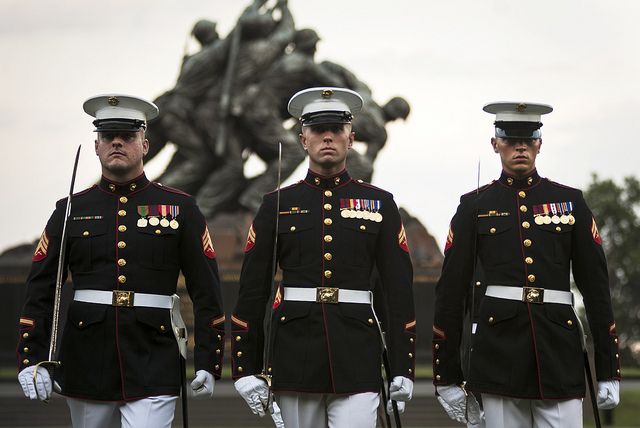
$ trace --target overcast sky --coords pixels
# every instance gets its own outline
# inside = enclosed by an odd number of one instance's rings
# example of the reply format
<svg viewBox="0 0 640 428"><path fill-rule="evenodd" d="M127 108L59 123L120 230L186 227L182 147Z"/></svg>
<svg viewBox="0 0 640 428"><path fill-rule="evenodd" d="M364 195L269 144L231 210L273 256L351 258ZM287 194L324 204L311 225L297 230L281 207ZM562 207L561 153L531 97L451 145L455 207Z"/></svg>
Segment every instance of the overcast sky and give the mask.
<svg viewBox="0 0 640 428"><path fill-rule="evenodd" d="M413 107L409 120L389 126L389 140L376 165L373 183L394 193L398 203L421 220L442 246L460 195L475 188L479 160L482 184L499 175L500 163L488 144L493 132L493 118L481 110L486 102L503 100L551 103L555 112L544 117L543 144L537 167L541 175L574 187L587 187L592 172L616 179L638 173L640 106L640 2L633 0L600 1L586 0L450 0L397 0L392 2L359 0L289 0L298 28L313 27L321 36L317 60L328 59L346 66L371 87L380 104L396 94L406 97ZM198 18L217 20L220 34L225 36L248 1L232 0L58 0L54 2L30 0L0 0L0 115L2 206L0 226L0 251L39 236L58 199L67 193L76 146L83 144L76 189L88 188L99 176L99 164L93 150L92 119L82 111L82 102L92 95L108 92L128 93L152 99L174 85L189 31ZM148 164L147 173L153 179L163 168L167 154ZM305 168L300 168L289 181L303 177Z"/></svg>

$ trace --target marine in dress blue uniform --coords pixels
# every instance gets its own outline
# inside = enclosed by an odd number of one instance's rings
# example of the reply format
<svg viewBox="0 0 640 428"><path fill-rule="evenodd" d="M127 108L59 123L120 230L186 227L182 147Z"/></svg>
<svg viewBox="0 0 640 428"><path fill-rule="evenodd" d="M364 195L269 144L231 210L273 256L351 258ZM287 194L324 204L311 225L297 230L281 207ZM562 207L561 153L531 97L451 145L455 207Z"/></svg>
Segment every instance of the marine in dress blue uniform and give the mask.
<svg viewBox="0 0 640 428"><path fill-rule="evenodd" d="M277 208L278 191L266 195L249 231L241 274L239 298L232 317L232 370L237 389L255 413L261 413L259 399L266 400L265 383L257 377L263 371L272 376L273 389L287 427L375 427L381 380L381 343L375 314L372 308L372 272L378 270L385 294L374 296L389 313L388 323L385 327L394 384L392 396L403 402L411 398L415 361L415 320L412 293L412 268L406 237L397 207L390 193L364 182L353 180L345 168L346 155L353 142L351 119L363 105L360 96L353 91L337 88L310 88L297 93L289 102L289 112L302 122L301 143L309 155L309 171L302 181L280 190L279 212ZM282 272L282 281L279 285L270 315L272 319L271 337L264 338L263 321L272 281L272 262L276 233L278 238L276 258ZM266 339L271 341L268 367L263 367L263 351Z"/></svg>
<svg viewBox="0 0 640 428"><path fill-rule="evenodd" d="M583 359L582 329L573 307L573 296L570 290L570 273L582 295L595 350L595 370L598 381L599 405L604 408L617 405L620 374L616 328L611 305L606 261L596 223L580 191L541 177L534 166L541 143L541 115L551 112L552 107L542 104L501 102L487 105L483 110L496 115L496 132L491 145L501 157L503 171L498 180L462 196L456 213L451 222L445 250L445 259L441 277L437 285L433 331L433 364L434 382L443 405L452 418L479 424L479 409L472 405L464 418L464 391L459 387L465 379L460 355L463 315L473 287L477 298L471 337L470 370L466 375L467 387L482 394L487 426L551 426L582 427L582 399L585 395L585 369Z"/></svg>
<svg viewBox="0 0 640 428"><path fill-rule="evenodd" d="M95 147L103 172L100 183L72 196L72 207L67 226L68 238L64 277L71 273L75 299L70 305L59 354L61 365L55 372L62 394L68 397L74 426L86 426L126 426L169 426L173 417L176 397L180 390L179 348L172 328L171 311L179 275L182 271L194 310L194 363L197 374L193 387L201 395L210 396L213 391L213 378L220 378L224 338L224 317L215 252L206 222L191 196L148 180L143 171L142 159L149 145L144 135L147 120L157 115L157 108L152 103L133 97L115 94L93 97L85 102L84 110L95 118L97 136ZM27 280L27 297L21 316L18 349L19 371L32 374L34 364L47 359L52 316L54 288L67 199L61 199L49 220L34 253L31 271ZM39 390L24 375L21 379L26 394L32 398L46 398L51 389ZM50 376L41 367L38 371L45 380Z"/></svg>

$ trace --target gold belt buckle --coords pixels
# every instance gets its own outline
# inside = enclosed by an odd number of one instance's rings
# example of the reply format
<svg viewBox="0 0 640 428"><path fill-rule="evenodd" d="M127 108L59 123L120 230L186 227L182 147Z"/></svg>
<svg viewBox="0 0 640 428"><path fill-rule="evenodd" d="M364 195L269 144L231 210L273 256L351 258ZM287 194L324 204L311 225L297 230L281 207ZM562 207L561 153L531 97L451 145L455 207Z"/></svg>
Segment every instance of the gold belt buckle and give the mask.
<svg viewBox="0 0 640 428"><path fill-rule="evenodd" d="M134 302L134 292L128 291L114 290L113 292L112 305L122 307L132 307Z"/></svg>
<svg viewBox="0 0 640 428"><path fill-rule="evenodd" d="M326 303L335 304L339 303L339 289L331 287L318 287L316 295L316 303Z"/></svg>
<svg viewBox="0 0 640 428"><path fill-rule="evenodd" d="M528 287L524 287L522 300L525 302L530 303L542 304L544 300L544 289L542 288Z"/></svg>

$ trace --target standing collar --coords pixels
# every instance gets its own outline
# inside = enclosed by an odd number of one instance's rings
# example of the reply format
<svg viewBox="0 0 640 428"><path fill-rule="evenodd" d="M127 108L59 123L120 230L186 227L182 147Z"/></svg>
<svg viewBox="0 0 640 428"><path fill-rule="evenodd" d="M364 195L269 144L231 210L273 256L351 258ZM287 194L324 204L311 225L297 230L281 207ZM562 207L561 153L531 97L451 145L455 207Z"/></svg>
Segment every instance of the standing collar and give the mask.
<svg viewBox="0 0 640 428"><path fill-rule="evenodd" d="M141 189L145 187L149 182L144 172L140 176L130 181L124 183L120 183L110 180L103 176L101 178L99 185L100 188L109 193L112 193L118 195L127 195L131 193Z"/></svg>
<svg viewBox="0 0 640 428"><path fill-rule="evenodd" d="M347 170L343 169L342 171L337 174L329 176L323 176L312 171L308 170L307 176L305 177L304 181L314 187L325 189L331 189L348 182L351 178Z"/></svg>
<svg viewBox="0 0 640 428"><path fill-rule="evenodd" d="M536 168L529 174L523 178L516 178L509 175L503 170L498 181L507 186L512 188L517 189L525 188L533 186L540 182L541 178L538 174Z"/></svg>

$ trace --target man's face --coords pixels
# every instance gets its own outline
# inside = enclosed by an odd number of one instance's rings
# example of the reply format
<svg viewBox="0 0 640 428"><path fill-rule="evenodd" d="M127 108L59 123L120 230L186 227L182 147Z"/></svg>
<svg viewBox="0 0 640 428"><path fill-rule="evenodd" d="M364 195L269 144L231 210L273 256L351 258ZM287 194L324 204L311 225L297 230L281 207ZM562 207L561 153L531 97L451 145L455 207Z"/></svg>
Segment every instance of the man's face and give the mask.
<svg viewBox="0 0 640 428"><path fill-rule="evenodd" d="M309 155L309 167L312 171L326 175L334 174L345 168L347 152L351 147L353 143L355 134L351 130L351 124L318 124L320 125L303 126L300 136L300 142Z"/></svg>
<svg viewBox="0 0 640 428"><path fill-rule="evenodd" d="M498 137L490 139L495 152L500 154L501 161L503 169L506 173L517 178L526 176L535 169L535 161L540 149L542 143L542 139L537 139L499 138Z"/></svg>
<svg viewBox="0 0 640 428"><path fill-rule="evenodd" d="M114 131L112 132L98 132L98 138L95 142L95 148L96 154L99 158L104 176L115 181L127 181L135 178L143 172L143 158L148 151L149 145L148 140L145 140L143 131Z"/></svg>

